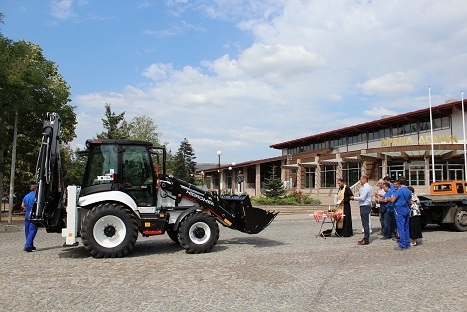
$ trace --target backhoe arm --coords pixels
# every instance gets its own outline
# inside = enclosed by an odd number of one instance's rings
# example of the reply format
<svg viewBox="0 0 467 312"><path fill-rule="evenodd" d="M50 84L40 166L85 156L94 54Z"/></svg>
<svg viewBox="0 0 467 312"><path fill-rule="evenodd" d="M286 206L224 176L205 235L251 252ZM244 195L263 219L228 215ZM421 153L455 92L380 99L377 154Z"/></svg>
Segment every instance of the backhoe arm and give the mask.
<svg viewBox="0 0 467 312"><path fill-rule="evenodd" d="M37 194L37 199L35 203L30 217L30 221L45 226L47 231L60 233L65 224L64 220L65 216L65 209L62 201L62 197L64 190L60 153L60 127L61 121L60 116L56 113L46 113L43 123L43 130L42 141L36 168L36 181L38 185Z"/></svg>

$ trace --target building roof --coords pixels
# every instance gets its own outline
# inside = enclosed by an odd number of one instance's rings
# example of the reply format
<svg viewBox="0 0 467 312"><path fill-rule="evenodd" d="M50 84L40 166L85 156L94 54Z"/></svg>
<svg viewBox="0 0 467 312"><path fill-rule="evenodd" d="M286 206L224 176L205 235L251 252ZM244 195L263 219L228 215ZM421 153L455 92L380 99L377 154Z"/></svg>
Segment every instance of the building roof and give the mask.
<svg viewBox="0 0 467 312"><path fill-rule="evenodd" d="M274 157L255 160L248 161L237 163L232 167L236 169L244 167L251 166L258 164L267 163L283 160L287 158L287 155L282 155L280 156L276 156ZM206 173L211 172L217 171L218 169L222 170L226 170L233 166L230 164L220 164L220 168L218 165L201 170L197 170L195 171L199 173L202 171Z"/></svg>
<svg viewBox="0 0 467 312"><path fill-rule="evenodd" d="M336 136L345 136L349 134L349 132L363 132L372 128L390 125L395 122L406 121L410 120L417 121L421 116L429 114L431 108L425 108L414 111L398 115L383 118L376 120L355 125L343 128L333 130L313 135L279 143L270 145L270 148L279 149L290 148L309 143L315 140L319 140L330 139ZM444 114L448 117L451 113L453 107L461 109L462 103L461 101L456 101L432 107L432 113L439 114Z"/></svg>

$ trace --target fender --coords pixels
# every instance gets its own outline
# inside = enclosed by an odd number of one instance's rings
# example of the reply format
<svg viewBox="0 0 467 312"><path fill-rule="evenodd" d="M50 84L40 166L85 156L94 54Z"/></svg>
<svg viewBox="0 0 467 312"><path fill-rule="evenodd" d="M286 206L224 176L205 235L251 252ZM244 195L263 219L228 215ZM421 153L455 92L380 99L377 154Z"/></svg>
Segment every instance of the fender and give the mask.
<svg viewBox="0 0 467 312"><path fill-rule="evenodd" d="M174 225L174 229L178 229L179 225L184 218L188 215L196 211L201 212L201 207L193 207L186 209L184 212L179 215Z"/></svg>
<svg viewBox="0 0 467 312"><path fill-rule="evenodd" d="M127 194L123 192L119 191L108 191L110 192L96 193L84 196L79 198L78 203L78 207L84 207L95 204L101 202L113 201L121 203L127 206L134 211L138 210L137 209L137 205L133 199Z"/></svg>

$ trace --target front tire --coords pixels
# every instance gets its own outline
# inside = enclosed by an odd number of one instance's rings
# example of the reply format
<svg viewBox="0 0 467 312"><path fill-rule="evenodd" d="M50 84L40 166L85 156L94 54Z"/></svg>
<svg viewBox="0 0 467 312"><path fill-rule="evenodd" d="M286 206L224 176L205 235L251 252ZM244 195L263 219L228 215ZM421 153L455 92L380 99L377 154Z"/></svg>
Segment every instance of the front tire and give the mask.
<svg viewBox="0 0 467 312"><path fill-rule="evenodd" d="M81 234L83 245L91 254L94 258L117 258L126 256L133 248L136 242L138 235L138 226L135 217L129 209L122 205L117 203L103 203L88 211L83 220L81 230Z"/></svg>
<svg viewBox="0 0 467 312"><path fill-rule="evenodd" d="M187 216L186 216L179 227L178 238L180 245L185 249L187 253L192 253L196 254L201 253L205 253L211 250L217 243L219 236L219 227L214 217L204 213L196 212Z"/></svg>

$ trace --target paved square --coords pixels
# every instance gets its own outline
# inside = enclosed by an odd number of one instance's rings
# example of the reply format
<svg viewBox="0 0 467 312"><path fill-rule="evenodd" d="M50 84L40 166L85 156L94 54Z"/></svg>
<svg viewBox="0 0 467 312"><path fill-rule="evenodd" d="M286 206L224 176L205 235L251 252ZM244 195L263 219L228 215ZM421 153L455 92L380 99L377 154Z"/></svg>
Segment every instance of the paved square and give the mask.
<svg viewBox="0 0 467 312"><path fill-rule="evenodd" d="M350 238L331 237L324 239L316 236L319 226L310 215L279 215L267 229L256 235L248 235L222 227L218 244L211 253L198 255L187 254L165 235L148 238L140 237L130 256L118 259L93 259L81 246L74 248L62 248L63 240L59 234L48 234L41 228L35 240L38 250L31 253L22 252L24 232L0 233L0 259L1 311L264 311L465 311L467 306L467 255L466 251L467 233L444 231L437 227L431 227L424 231L423 244L405 251L394 251L395 241L380 240L377 234L371 234L371 245L358 247L357 242L363 236L359 233ZM358 218L354 218L354 230L359 232L361 225ZM373 229L377 230L378 218L372 217Z"/></svg>

